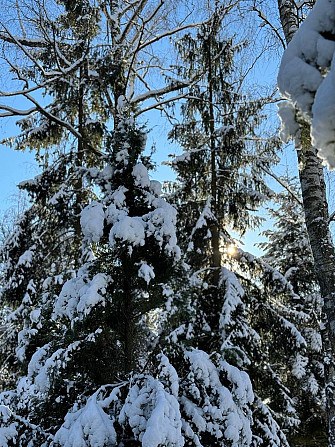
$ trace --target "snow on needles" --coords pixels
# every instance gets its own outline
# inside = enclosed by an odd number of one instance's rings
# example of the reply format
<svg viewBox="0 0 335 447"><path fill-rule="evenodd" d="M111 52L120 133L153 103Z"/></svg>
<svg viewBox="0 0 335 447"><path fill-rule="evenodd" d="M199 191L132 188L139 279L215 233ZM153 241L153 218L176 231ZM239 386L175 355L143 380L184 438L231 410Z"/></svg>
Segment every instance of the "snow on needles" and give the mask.
<svg viewBox="0 0 335 447"><path fill-rule="evenodd" d="M177 213L175 208L159 196L161 193L161 184L156 181L150 181L147 168L142 163L138 163L134 167L132 171L135 186L141 189L147 203L150 211L140 216L130 216L127 206L127 190L124 186L120 186L108 197L109 203L102 203L94 201L84 208L81 213L81 225L86 241L91 242L99 242L104 234L105 225L109 226L109 244L112 248L117 246L120 241L128 245L130 254L133 247L141 247L145 245L147 238L153 236L159 247L163 248L166 253L178 259L180 256L180 250L177 244L176 231L176 219Z"/></svg>
<svg viewBox="0 0 335 447"><path fill-rule="evenodd" d="M334 38L335 32L335 0L317 0L313 9L296 33L284 53L281 64L278 77L278 84L282 95L292 101L304 119L311 124L312 143L318 148L319 155L331 169L335 169L335 64L334 60L335 44ZM294 117L288 109L280 111L281 118L284 123L284 128L295 131Z"/></svg>
<svg viewBox="0 0 335 447"><path fill-rule="evenodd" d="M218 369L211 360L209 355L203 351L195 349L184 353L190 364L190 373L187 377L188 385L188 392L181 397L181 402L183 410L187 417L184 423L184 428L186 436L191 439L194 445L202 447L194 428L199 433L208 431L225 445L225 440L231 447L239 447L250 446L252 437L251 426L251 414L247 407L255 400L249 376L243 372L223 361ZM221 381L220 373L224 373L232 387L232 391ZM205 405L202 404L200 396L204 396Z"/></svg>
<svg viewBox="0 0 335 447"><path fill-rule="evenodd" d="M215 366L208 354L199 350L191 350L184 353L189 366L189 373L181 382L175 369L164 354L160 354L156 357L160 364L158 377L147 375L134 375L131 380L117 385L104 385L92 395L80 409L76 403L71 412L66 415L65 421L54 437L54 442L63 447L96 447L120 445L116 428L123 430L130 430L135 441L139 441L143 447L157 447L161 446L182 447L186 444L201 447L200 435L207 432L221 440L223 444L227 441L231 447L249 447L252 441L250 404L255 400L248 374L230 365L226 361L222 361L219 367ZM105 394L109 387L113 388L109 396ZM125 387L126 393L121 393L120 387ZM220 375L227 377L223 384ZM101 390L105 398L99 397ZM204 402L200 399L205 393ZM121 394L125 394L124 401Z"/></svg>
<svg viewBox="0 0 335 447"><path fill-rule="evenodd" d="M64 447L87 447L88 445L91 447L100 447L109 445L113 446L117 446L117 436L113 424L113 420L106 414L97 401L97 396L96 393L89 398L85 406L79 410L73 413L68 413L65 418L65 422L55 436L55 442Z"/></svg>
<svg viewBox="0 0 335 447"><path fill-rule="evenodd" d="M15 423L11 423L8 427L0 427L0 446L6 447L11 439L15 438L18 434ZM7 423L10 419L11 415L11 411L8 407L4 405L0 405L0 420L3 422Z"/></svg>
<svg viewBox="0 0 335 447"><path fill-rule="evenodd" d="M145 227L143 221L140 217L136 217L122 216L121 219L115 222L110 232L109 238L110 246L114 246L117 245L117 240L123 241L133 246L145 246Z"/></svg>
<svg viewBox="0 0 335 447"><path fill-rule="evenodd" d="M146 281L147 284L149 284L150 280L155 278L155 274L152 266L149 266L146 262L142 261L141 261L139 270L138 271L138 276Z"/></svg>
<svg viewBox="0 0 335 447"><path fill-rule="evenodd" d="M82 230L84 235L89 241L98 242L101 238L103 234L104 224L104 220L105 216L104 214L103 205L96 201L94 201L84 208L81 213L81 219L80 219Z"/></svg>
<svg viewBox="0 0 335 447"><path fill-rule="evenodd" d="M182 425L179 404L176 397L167 392L160 381L150 376L144 378L143 383L137 383L130 389L124 406L119 417L119 422L124 425L127 420L136 438L140 440L143 447L156 447L166 445L173 447L181 447L185 444L181 431Z"/></svg>
<svg viewBox="0 0 335 447"><path fill-rule="evenodd" d="M147 169L142 163L138 163L138 164L134 166L133 171L132 173L135 179L135 185L137 186L144 187L148 187L150 186L150 182L148 173Z"/></svg>
<svg viewBox="0 0 335 447"><path fill-rule="evenodd" d="M87 270L84 267L79 270L77 277L67 281L63 286L60 294L55 301L54 308L53 318L62 317L68 317L70 320L78 316L78 315L82 317L89 314L94 307L99 303L105 306L105 294L108 281L106 275L99 273L95 275L92 279L89 279Z"/></svg>

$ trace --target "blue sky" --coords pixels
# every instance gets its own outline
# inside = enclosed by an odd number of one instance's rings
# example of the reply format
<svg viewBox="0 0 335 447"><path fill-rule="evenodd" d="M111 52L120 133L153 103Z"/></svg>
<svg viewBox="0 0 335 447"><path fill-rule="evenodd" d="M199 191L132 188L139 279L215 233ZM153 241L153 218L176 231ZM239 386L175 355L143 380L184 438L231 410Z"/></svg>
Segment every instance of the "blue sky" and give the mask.
<svg viewBox="0 0 335 447"><path fill-rule="evenodd" d="M38 170L32 153L26 152L17 152L7 147L1 146L0 181L1 194L0 195L0 216L7 209L15 203L15 195L17 191L16 185L21 181L35 176L38 172ZM160 116L159 112L154 112L147 115L148 123L148 128L153 130L148 137L148 141L147 150L155 142L157 149L154 158L157 164L157 170L151 174L152 178L162 181L167 180L172 180L174 176L171 170L166 166L161 165L162 161L167 161L169 153L178 153L178 148L167 141L167 134L171 126ZM262 57L253 68L251 75L250 88L254 88L253 82L257 83L262 82L265 89L269 88L276 76L277 71L280 58L275 52L268 52L269 57ZM16 131L14 124L14 120L4 119L0 120L0 130L3 138L11 135L15 135ZM245 249L258 253L252 246L253 242L258 239L258 230L255 232L249 232L245 238L246 245ZM11 75L4 73L1 80L2 88L10 90L12 88ZM259 44L254 43L257 45L252 45L252 50L256 53L260 51ZM236 27L234 20L229 27ZM259 231L263 230L270 224L268 221L266 226ZM257 14L253 19L258 22ZM292 163L296 166L296 160Z"/></svg>
<svg viewBox="0 0 335 447"><path fill-rule="evenodd" d="M1 145L0 148L1 153L0 162L0 215L15 203L15 195L17 192L17 184L21 181L35 176L37 172L37 166L35 162L33 154L28 151L23 152L19 151L15 151L7 146ZM13 135L15 131L15 126L6 120L7 122L0 122L0 130L2 138L6 136Z"/></svg>

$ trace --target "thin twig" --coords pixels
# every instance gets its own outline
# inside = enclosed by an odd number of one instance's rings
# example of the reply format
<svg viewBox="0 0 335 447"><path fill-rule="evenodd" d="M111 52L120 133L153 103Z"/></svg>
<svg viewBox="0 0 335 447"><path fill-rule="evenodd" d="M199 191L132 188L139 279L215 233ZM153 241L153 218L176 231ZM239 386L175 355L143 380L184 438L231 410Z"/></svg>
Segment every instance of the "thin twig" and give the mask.
<svg viewBox="0 0 335 447"><path fill-rule="evenodd" d="M299 204L299 205L303 206L303 203L299 197L292 191L290 187L275 174L271 171L262 165L260 164L259 166L262 170L273 178L283 187L288 191L291 195Z"/></svg>
<svg viewBox="0 0 335 447"><path fill-rule="evenodd" d="M285 51L286 47L286 44L284 40L281 36L278 31L273 25L266 17L262 12L263 11L259 10L256 6L253 6L252 10L256 12L263 22L271 28L271 29L276 35L279 39Z"/></svg>

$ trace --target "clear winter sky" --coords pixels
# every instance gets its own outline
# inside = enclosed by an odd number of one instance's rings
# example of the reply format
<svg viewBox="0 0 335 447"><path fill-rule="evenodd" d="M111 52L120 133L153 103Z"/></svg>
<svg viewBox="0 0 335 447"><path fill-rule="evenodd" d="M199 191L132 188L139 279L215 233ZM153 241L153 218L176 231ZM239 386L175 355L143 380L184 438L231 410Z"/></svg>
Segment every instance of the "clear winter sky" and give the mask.
<svg viewBox="0 0 335 447"><path fill-rule="evenodd" d="M23 152L15 151L8 147L1 145L0 148L0 217L10 207L15 204L16 198L15 198L18 191L17 184L22 181L34 177L37 173L37 166L33 154L27 151ZM15 135L10 131L15 129L13 125L6 121L2 122L0 120L0 128L1 140L4 136Z"/></svg>

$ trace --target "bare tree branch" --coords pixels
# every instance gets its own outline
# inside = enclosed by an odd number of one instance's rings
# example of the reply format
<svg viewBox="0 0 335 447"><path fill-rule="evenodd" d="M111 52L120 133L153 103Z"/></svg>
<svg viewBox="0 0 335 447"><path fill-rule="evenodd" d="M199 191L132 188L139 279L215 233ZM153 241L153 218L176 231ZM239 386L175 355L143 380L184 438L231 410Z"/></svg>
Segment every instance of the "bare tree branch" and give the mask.
<svg viewBox="0 0 335 447"><path fill-rule="evenodd" d="M44 69L30 52L28 51L27 50L24 45L21 44L17 38L12 35L6 26L2 23L1 25L4 29L10 38L13 39L14 42L23 52L34 64L41 72L41 73L45 74L45 70Z"/></svg>
<svg viewBox="0 0 335 447"><path fill-rule="evenodd" d="M158 96L164 95L171 92L190 86L193 82L194 81L175 81L175 82L167 86L160 89L152 90L137 96L129 102L132 104L137 104L151 98Z"/></svg>
<svg viewBox="0 0 335 447"><path fill-rule="evenodd" d="M28 109L24 110L20 109L18 109L2 104L0 104L0 110L5 110L8 112L4 113L0 113L0 117L20 116L26 116L31 114L32 113L37 111L37 108L35 107Z"/></svg>
<svg viewBox="0 0 335 447"><path fill-rule="evenodd" d="M252 9L253 11L257 12L258 16L260 17L264 24L268 25L278 38L280 41L282 45L284 50L286 49L286 44L284 40L278 31L274 26L267 18L261 10L254 5Z"/></svg>
<svg viewBox="0 0 335 447"><path fill-rule="evenodd" d="M121 34L120 38L118 39L119 43L123 43L125 39L131 28L137 20L139 16L148 2L148 0L140 0L138 6L133 14L130 19L129 18L127 24Z"/></svg>
<svg viewBox="0 0 335 447"><path fill-rule="evenodd" d="M5 42L15 44L19 43L21 45L26 47L37 48L43 48L45 47L45 43L43 40L24 37L15 36L11 36L3 32L0 32L0 40L4 41Z"/></svg>
<svg viewBox="0 0 335 447"><path fill-rule="evenodd" d="M163 105L171 103L187 97L187 92L183 93L181 93L181 94L174 97L168 98L164 100L158 101L151 105L141 109L134 113L135 118L136 117L148 111L155 109L163 110L162 107Z"/></svg>
<svg viewBox="0 0 335 447"><path fill-rule="evenodd" d="M335 220L335 211L331 213L328 219L328 223L330 223Z"/></svg>
<svg viewBox="0 0 335 447"><path fill-rule="evenodd" d="M193 23L184 25L165 32L142 44L140 46L137 51L140 51L164 38L178 33L181 31L191 28L195 28L208 23L211 21L211 18L207 20L206 21Z"/></svg>
<svg viewBox="0 0 335 447"><path fill-rule="evenodd" d="M49 112L44 108L40 105L38 101L27 93L24 92L23 95L24 96L36 106L36 108L40 113L51 121L56 123L60 125L70 131L76 138L81 139L82 135L70 124L57 117Z"/></svg>
<svg viewBox="0 0 335 447"><path fill-rule="evenodd" d="M300 206L303 206L303 203L301 199L295 194L287 183L286 183L270 170L263 166L264 165L259 164L259 166L265 173L269 175L277 181L281 186L287 190L294 199L298 202Z"/></svg>

